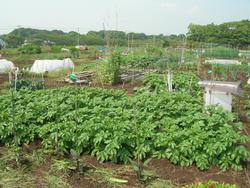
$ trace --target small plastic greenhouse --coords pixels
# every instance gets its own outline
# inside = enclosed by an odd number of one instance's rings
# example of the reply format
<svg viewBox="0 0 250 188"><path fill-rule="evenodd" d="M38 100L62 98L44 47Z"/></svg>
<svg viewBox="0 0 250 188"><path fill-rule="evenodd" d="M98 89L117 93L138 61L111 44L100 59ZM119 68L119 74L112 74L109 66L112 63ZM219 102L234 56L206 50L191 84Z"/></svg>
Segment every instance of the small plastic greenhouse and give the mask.
<svg viewBox="0 0 250 188"><path fill-rule="evenodd" d="M32 66L30 70L30 72L36 73L40 73L51 72L56 71L62 69L70 69L74 68L74 64L72 60L69 58L62 60L36 60Z"/></svg>
<svg viewBox="0 0 250 188"><path fill-rule="evenodd" d="M12 62L5 59L0 59L0 73L7 73L8 72L14 68L14 64Z"/></svg>
<svg viewBox="0 0 250 188"><path fill-rule="evenodd" d="M230 64L241 65L241 62L237 60L233 60L232 58L232 60L228 59L208 59L210 60L206 60L205 63L210 64Z"/></svg>

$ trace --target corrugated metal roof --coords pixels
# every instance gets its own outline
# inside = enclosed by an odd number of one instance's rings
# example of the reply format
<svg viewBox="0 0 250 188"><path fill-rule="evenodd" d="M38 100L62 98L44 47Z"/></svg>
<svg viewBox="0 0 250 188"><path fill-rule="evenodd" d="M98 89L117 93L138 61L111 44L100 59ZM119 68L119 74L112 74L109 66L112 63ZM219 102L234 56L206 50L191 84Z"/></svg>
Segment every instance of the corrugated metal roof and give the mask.
<svg viewBox="0 0 250 188"><path fill-rule="evenodd" d="M202 87L208 88L208 89L212 90L216 90L226 92L228 92L239 95L240 94L243 92L241 85L241 83L240 81L236 82L220 81L216 81L206 80L204 81L199 81L199 85Z"/></svg>

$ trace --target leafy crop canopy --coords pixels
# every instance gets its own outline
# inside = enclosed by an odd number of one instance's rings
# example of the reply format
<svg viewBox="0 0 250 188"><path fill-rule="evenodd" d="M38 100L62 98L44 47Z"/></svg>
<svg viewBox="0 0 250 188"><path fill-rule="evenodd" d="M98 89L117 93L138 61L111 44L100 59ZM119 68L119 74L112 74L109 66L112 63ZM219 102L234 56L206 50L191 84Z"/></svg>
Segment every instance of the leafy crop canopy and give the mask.
<svg viewBox="0 0 250 188"><path fill-rule="evenodd" d="M17 127L18 143L28 143L38 138L42 139L44 147L56 148L62 151L69 152L72 148L78 153L88 152L96 156L99 160L104 161L110 160L116 162L120 161L124 162L128 162L131 158L142 159L152 155L159 158L167 158L173 163L185 166L195 164L201 169L206 169L212 164L217 165L224 170L231 167L240 169L242 161L249 161L249 153L242 144L248 141L248 137L240 135L241 125L234 123L234 118L233 114L223 111L220 107L211 107L204 109L200 100L185 93L166 93L161 92L157 94L147 93L139 94L133 97L127 97L122 91L116 90L107 90L91 88L62 88L58 89L31 91L23 90L15 93L15 123ZM11 94L0 96L0 143L9 144L13 144L13 131L11 114L12 110L11 105Z"/></svg>

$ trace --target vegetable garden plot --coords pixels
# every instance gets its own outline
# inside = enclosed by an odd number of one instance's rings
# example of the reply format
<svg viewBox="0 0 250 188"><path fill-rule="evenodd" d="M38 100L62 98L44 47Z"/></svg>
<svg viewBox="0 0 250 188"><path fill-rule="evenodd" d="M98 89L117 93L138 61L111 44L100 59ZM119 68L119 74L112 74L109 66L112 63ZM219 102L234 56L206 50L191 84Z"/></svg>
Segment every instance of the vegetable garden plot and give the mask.
<svg viewBox="0 0 250 188"><path fill-rule="evenodd" d="M230 48L222 47L223 46L219 46L211 49L206 49L204 56L206 57L221 58L238 58L239 54L239 50Z"/></svg>
<svg viewBox="0 0 250 188"><path fill-rule="evenodd" d="M249 140L248 137L241 135L242 124L236 123L233 114L224 111L218 107L211 107L205 109L198 98L189 95L184 93L157 93L159 94L146 93L140 94L133 97L127 97L122 91L97 89L93 88L66 88L47 90L33 91L20 91L15 94L15 113L17 141L20 143L28 143L39 138L43 140L44 147L54 148L58 151L68 152L72 149L76 150L79 154L85 152L95 155L100 161L127 162L132 158L142 160L151 156L162 158L168 158L172 163L187 166L194 164L203 170L209 168L210 165L216 165L225 170L232 167L236 169L242 169L241 162L249 160L249 153L243 144ZM13 131L11 113L11 94L0 96L0 142L6 144L12 144L14 135Z"/></svg>
<svg viewBox="0 0 250 188"><path fill-rule="evenodd" d="M200 72L199 75L205 79L210 79L224 81L235 81L240 80L244 82L247 82L247 80L250 75L250 66L246 64L239 65L229 64L215 64L211 65L207 64L203 64L200 68Z"/></svg>
<svg viewBox="0 0 250 188"><path fill-rule="evenodd" d="M141 56L137 55L122 56L122 60L123 64L122 65L128 67L126 68L153 69L159 69L157 70L163 71L167 69L176 70L181 70L196 71L197 67L197 63L190 63L192 62L196 62L196 60L190 52L186 53L189 55L185 58L186 62L185 64L181 64L179 63L180 59L180 52L178 52L173 56L171 51L168 55L160 57L154 57L150 56L142 55Z"/></svg>
<svg viewBox="0 0 250 188"><path fill-rule="evenodd" d="M173 75L173 89L175 92L186 93L197 96L200 96L201 92L201 88L198 84L199 80L199 78L196 74L192 73L182 72L174 72ZM135 90L140 93L145 91L158 92L166 91L167 89L167 75L165 74L151 73L149 73L144 76L144 83L145 87L141 88L136 88Z"/></svg>

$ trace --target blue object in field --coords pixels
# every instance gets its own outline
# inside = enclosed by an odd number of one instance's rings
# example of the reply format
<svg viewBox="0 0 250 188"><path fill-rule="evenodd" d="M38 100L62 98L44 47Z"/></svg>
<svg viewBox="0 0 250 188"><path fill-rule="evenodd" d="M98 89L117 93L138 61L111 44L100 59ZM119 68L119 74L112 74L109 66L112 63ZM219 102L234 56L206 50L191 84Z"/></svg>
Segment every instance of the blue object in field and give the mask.
<svg viewBox="0 0 250 188"><path fill-rule="evenodd" d="M98 49L97 50L101 52L108 52L110 50L106 47L100 46L96 48Z"/></svg>

